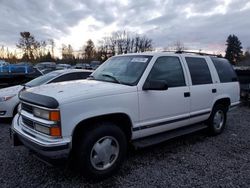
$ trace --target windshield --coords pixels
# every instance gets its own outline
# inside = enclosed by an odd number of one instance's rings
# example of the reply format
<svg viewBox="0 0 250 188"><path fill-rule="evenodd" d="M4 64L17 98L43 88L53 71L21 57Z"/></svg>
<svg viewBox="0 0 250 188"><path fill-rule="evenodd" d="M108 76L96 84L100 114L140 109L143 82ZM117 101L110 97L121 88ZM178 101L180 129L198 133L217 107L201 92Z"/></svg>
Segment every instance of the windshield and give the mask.
<svg viewBox="0 0 250 188"><path fill-rule="evenodd" d="M38 86L48 82L50 80L56 77L62 73L55 72L51 72L49 73L34 79L29 82L26 83L25 86L32 87Z"/></svg>
<svg viewBox="0 0 250 188"><path fill-rule="evenodd" d="M136 85L138 82L152 57L153 56L139 55L132 55L130 56L119 56L113 57L108 60L94 72L91 76L93 79L102 81L113 82L128 85Z"/></svg>

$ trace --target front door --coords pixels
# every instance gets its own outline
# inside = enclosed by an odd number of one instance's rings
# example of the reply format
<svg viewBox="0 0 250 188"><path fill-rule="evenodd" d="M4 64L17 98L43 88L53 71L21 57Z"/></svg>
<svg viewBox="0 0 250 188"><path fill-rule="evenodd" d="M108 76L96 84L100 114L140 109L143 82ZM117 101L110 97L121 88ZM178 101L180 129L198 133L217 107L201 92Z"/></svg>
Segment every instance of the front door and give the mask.
<svg viewBox="0 0 250 188"><path fill-rule="evenodd" d="M190 94L189 88L186 83L185 76L183 69L183 64L178 56L162 56L157 58L150 72L146 81L155 81L159 80L164 81L168 84L168 89L159 91L160 90L143 90L139 91L140 122L135 129L136 131L140 131L143 136L165 131L182 126L188 123L189 116L190 100Z"/></svg>

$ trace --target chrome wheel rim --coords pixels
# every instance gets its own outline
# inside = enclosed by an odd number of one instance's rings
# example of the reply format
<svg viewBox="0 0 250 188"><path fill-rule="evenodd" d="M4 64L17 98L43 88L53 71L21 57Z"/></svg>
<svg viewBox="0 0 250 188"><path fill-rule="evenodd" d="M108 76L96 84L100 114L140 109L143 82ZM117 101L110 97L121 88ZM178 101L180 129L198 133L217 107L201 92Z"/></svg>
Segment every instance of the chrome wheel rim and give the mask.
<svg viewBox="0 0 250 188"><path fill-rule="evenodd" d="M224 123L224 114L222 110L219 110L215 113L213 121L214 128L218 130L221 129Z"/></svg>
<svg viewBox="0 0 250 188"><path fill-rule="evenodd" d="M94 145L91 151L90 158L91 163L94 168L98 170L105 170L109 168L114 164L118 157L119 153L119 146L118 142L114 137L110 136L106 136L98 140Z"/></svg>

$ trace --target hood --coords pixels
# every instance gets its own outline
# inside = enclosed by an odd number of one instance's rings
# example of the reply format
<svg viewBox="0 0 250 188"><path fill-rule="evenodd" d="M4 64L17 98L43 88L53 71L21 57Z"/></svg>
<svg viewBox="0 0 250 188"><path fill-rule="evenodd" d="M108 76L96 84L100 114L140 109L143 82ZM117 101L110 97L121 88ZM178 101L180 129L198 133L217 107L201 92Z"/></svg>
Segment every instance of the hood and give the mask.
<svg viewBox="0 0 250 188"><path fill-rule="evenodd" d="M30 92L42 95L49 96L54 98L60 103L72 102L72 101L89 99L97 97L101 97L111 95L138 91L136 86L130 86L119 84L108 82L99 81L93 80L79 80L77 81L71 81L49 84L40 86L27 89L28 92Z"/></svg>
<svg viewBox="0 0 250 188"><path fill-rule="evenodd" d="M19 85L15 86L10 87L1 89L0 90L0 97L8 95L17 95L19 92L20 91L23 89L23 86Z"/></svg>

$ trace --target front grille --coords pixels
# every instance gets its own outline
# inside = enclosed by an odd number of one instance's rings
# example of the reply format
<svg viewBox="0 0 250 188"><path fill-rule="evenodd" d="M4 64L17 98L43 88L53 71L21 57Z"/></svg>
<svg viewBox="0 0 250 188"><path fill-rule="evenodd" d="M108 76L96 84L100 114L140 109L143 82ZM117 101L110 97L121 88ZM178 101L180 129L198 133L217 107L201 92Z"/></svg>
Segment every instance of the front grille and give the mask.
<svg viewBox="0 0 250 188"><path fill-rule="evenodd" d="M25 103L22 103L21 107L22 109L23 110L30 113L33 113L33 107L32 106Z"/></svg>
<svg viewBox="0 0 250 188"><path fill-rule="evenodd" d="M31 120L23 116L22 115L22 120L25 125L30 128L34 129L34 122Z"/></svg>

